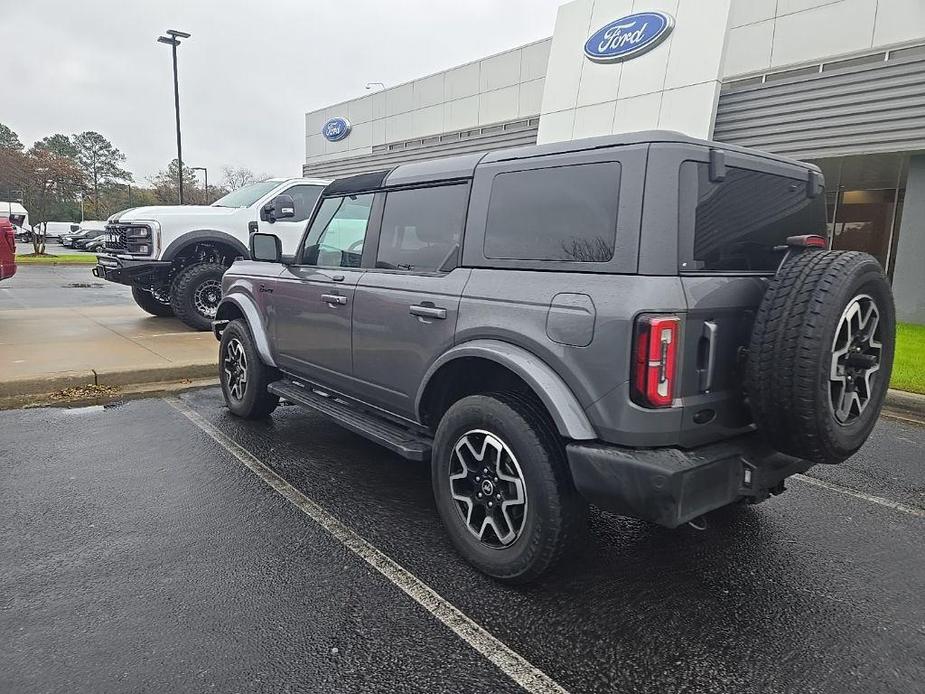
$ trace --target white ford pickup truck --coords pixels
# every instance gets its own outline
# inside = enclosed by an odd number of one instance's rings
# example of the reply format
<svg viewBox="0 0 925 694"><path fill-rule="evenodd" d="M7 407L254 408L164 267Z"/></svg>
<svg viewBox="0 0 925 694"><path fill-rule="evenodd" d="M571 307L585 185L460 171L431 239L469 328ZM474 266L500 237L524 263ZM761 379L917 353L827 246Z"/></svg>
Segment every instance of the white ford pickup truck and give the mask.
<svg viewBox="0 0 925 694"><path fill-rule="evenodd" d="M272 233L281 238L284 254L294 254L316 201L328 181L319 179L268 179L233 191L211 205L153 206L133 208L115 214L108 220L105 253L99 254L92 273L99 278L131 286L134 299L141 308L155 316L175 316L197 330L209 330L221 297L221 278L227 268L239 257L248 257L249 235L257 231Z"/></svg>

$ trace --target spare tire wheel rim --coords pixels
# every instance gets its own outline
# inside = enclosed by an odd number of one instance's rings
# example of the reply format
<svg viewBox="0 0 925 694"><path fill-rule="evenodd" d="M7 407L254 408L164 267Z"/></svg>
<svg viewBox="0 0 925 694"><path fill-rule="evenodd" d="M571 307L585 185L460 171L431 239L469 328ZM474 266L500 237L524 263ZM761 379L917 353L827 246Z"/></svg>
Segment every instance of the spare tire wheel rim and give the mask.
<svg viewBox="0 0 925 694"><path fill-rule="evenodd" d="M223 361L223 369L225 373L228 392L231 397L238 401L242 401L247 385L247 360L245 351L239 339L233 337L227 344Z"/></svg>
<svg viewBox="0 0 925 694"><path fill-rule="evenodd" d="M205 317L210 318L215 318L217 311L217 307L221 300L221 284L219 280L215 279L207 279L197 286L193 297L196 310Z"/></svg>
<svg viewBox="0 0 925 694"><path fill-rule="evenodd" d="M449 490L460 517L469 532L483 544L496 549L503 549L512 545L521 535L526 521L527 499L525 482L519 463L511 450L499 436L485 430L473 429L463 434L456 442L451 453L449 471Z"/></svg>
<svg viewBox="0 0 925 694"><path fill-rule="evenodd" d="M871 401L877 373L881 366L882 348L880 325L880 312L874 299L870 295L863 294L855 297L850 301L842 314L836 329L831 352L830 381L830 406L832 414L838 423L844 425L851 424L861 416Z"/></svg>

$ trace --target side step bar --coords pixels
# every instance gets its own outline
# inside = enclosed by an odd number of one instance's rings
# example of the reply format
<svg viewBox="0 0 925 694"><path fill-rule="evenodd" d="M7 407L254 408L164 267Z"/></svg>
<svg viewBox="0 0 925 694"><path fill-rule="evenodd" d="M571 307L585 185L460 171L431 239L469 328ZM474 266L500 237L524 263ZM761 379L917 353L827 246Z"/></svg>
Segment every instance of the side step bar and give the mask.
<svg viewBox="0 0 925 694"><path fill-rule="evenodd" d="M350 405L332 395L324 395L307 385L303 387L288 379L283 379L269 384L268 390L291 402L308 408L328 417L343 427L389 449L407 459L417 461L426 461L430 459L433 441L425 435L403 427L381 416Z"/></svg>

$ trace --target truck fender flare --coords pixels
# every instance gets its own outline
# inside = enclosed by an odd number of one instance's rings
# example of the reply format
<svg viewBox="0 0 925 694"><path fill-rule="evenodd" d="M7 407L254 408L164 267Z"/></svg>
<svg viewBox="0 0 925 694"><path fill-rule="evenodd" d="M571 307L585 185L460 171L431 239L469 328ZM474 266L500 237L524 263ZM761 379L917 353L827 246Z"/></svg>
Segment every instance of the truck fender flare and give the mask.
<svg viewBox="0 0 925 694"><path fill-rule="evenodd" d="M541 400L552 418L560 434L565 437L577 440L592 440L598 438L595 431L579 402L567 384L548 364L528 351L515 345L497 340L477 339L454 346L438 358L427 371L415 399L415 410L420 420L423 395L431 379L441 367L459 358L476 357L487 359L506 367L526 382Z"/></svg>
<svg viewBox="0 0 925 694"><path fill-rule="evenodd" d="M270 348L269 342L264 325L260 318L259 312L253 299L247 295L240 292L225 294L217 308L216 319L213 324L213 328L216 338L220 339L221 331L230 320L223 316L223 307L232 304L237 307L244 316L250 330L256 348L263 362L269 366L276 367Z"/></svg>
<svg viewBox="0 0 925 694"><path fill-rule="evenodd" d="M243 258L249 258L249 251L241 241L228 233L216 230L204 229L185 233L171 242L164 251L162 255L162 260L172 260L183 250L198 243L213 241L232 246Z"/></svg>

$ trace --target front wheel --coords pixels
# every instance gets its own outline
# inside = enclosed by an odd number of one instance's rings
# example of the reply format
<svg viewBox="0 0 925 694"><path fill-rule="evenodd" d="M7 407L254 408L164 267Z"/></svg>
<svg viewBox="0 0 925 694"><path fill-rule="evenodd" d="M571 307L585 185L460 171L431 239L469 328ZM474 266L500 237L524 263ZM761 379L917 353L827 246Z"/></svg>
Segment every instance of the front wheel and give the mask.
<svg viewBox="0 0 925 694"><path fill-rule="evenodd" d="M176 316L187 325L197 330L203 331L211 329L211 325L222 297L221 285L222 277L226 269L223 265L216 263L200 263L183 268L174 279L170 288L170 302Z"/></svg>
<svg viewBox="0 0 925 694"><path fill-rule="evenodd" d="M587 532L587 504L574 488L561 442L548 416L537 403L525 397L509 393L467 396L453 404L441 420L435 438L432 460L432 481L437 507L451 540L459 553L472 565L492 577L510 583L526 583L537 578L559 561Z"/></svg>
<svg viewBox="0 0 925 694"><path fill-rule="evenodd" d="M222 332L219 355L219 377L225 402L232 414L247 419L254 419L267 416L275 410L279 402L279 397L269 392L267 388L268 384L279 377L277 371L263 363L255 347L247 324L241 319L230 322Z"/></svg>
<svg viewBox="0 0 925 694"><path fill-rule="evenodd" d="M151 315L159 317L169 317L175 315L170 305L169 299L166 295L166 290L156 293L137 287L132 286L132 295L134 300L138 306Z"/></svg>

